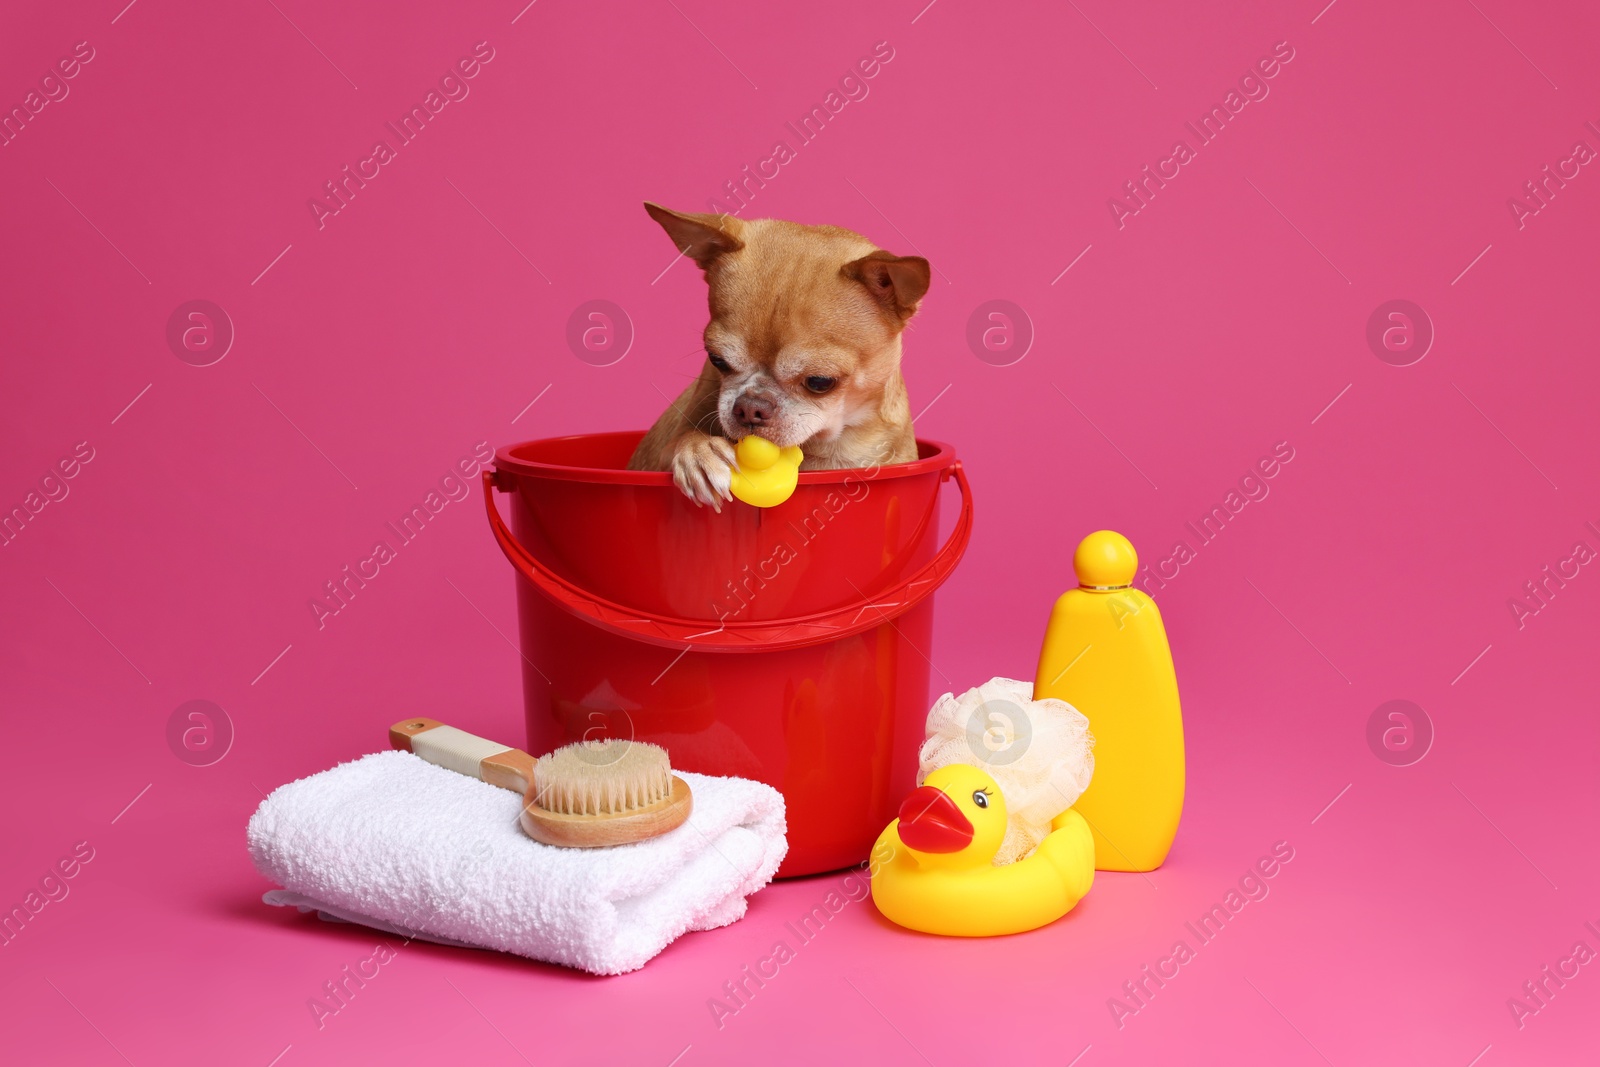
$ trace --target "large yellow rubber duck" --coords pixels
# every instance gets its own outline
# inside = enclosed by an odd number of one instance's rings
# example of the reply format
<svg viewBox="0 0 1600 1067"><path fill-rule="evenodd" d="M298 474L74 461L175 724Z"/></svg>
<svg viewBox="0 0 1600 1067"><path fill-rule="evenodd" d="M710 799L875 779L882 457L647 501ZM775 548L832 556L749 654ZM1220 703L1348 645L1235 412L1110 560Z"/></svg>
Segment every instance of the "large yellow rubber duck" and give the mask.
<svg viewBox="0 0 1600 1067"><path fill-rule="evenodd" d="M732 471L730 490L735 497L756 507L773 507L789 499L797 485L799 467L803 459L803 451L798 445L781 448L766 438L750 434L736 444L737 467Z"/></svg>
<svg viewBox="0 0 1600 1067"><path fill-rule="evenodd" d="M914 930L950 936L980 937L1019 933L1046 925L1066 914L1091 888L1094 876L1094 849L1091 829L1081 815L1070 808L1052 822L1053 832L1026 858L1000 868L991 864L1007 829L1005 801L993 779L979 767L954 763L933 771L902 803L898 818L885 829L872 850L871 894L877 907L891 921Z"/></svg>

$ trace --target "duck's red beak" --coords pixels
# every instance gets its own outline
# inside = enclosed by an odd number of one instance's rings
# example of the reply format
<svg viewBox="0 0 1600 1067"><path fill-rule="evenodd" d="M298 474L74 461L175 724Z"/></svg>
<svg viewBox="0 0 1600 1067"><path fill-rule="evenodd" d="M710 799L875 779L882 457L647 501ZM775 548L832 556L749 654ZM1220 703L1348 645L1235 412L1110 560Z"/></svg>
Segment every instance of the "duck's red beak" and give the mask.
<svg viewBox="0 0 1600 1067"><path fill-rule="evenodd" d="M959 851L969 845L974 835L974 828L955 803L942 791L932 786L921 786L907 796L900 807L898 833L903 843L913 850L928 853L949 853Z"/></svg>

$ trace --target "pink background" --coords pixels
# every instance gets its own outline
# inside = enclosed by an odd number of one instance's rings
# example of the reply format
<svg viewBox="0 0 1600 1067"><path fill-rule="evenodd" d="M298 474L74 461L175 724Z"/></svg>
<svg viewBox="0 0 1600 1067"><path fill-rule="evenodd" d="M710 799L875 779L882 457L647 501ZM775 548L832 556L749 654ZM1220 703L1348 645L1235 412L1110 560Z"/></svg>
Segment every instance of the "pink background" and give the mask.
<svg viewBox="0 0 1600 1067"><path fill-rule="evenodd" d="M1586 566L1520 629L1506 602L1580 540L1600 549L1593 306L1600 179L1586 166L1520 229L1506 202L1581 139L1600 149L1596 18L1577 4L1249 2L1136 10L1098 0L1018 11L959 1L758 5L702 0L630 4L311 4L115 1L14 11L0 43L0 103L12 108L82 39L95 56L0 154L6 357L0 373L0 505L9 511L81 440L95 456L0 554L0 680L8 747L0 904L11 908L80 840L95 856L0 955L0 1057L12 1062L175 1064L496 1063L974 1062L1556 1063L1594 1054L1600 974L1587 966L1520 1029L1505 1002L1600 923L1594 698L1600 577ZM420 712L515 741L521 724L512 581L474 499L450 507L320 632L306 603L478 443L647 425L695 367L705 288L639 206L644 198L695 211L772 144L880 40L894 57L744 212L844 225L940 268L905 348L920 433L957 444L979 500L968 560L939 596L935 691L1029 672L1078 537L1109 525L1155 562L1278 441L1295 451L1269 488L1158 592L1177 658L1190 748L1189 804L1171 862L1152 876L1106 875L1070 919L1027 937L961 943L909 935L853 904L721 1030L706 1002L841 880L836 874L771 887L737 926L684 939L636 975L603 981L507 957L411 945L319 1032L305 1001L377 939L263 906L242 833L264 790L382 745L387 723ZM1120 1030L1106 1004L1279 840L1296 852L1270 887ZM429 127L320 230L305 203L481 40L495 56ZM1282 40L1295 58L1121 230L1106 203ZM1399 297L1425 308L1438 337L1414 366L1380 362L1364 338L1374 308ZM220 703L237 734L222 762L190 767L167 747L167 719L191 698ZM191 298L225 308L238 336L220 363L188 366L167 347L167 318ZM637 334L625 359L599 368L568 351L567 316L592 298L620 304ZM1422 762L1390 767L1368 750L1367 718L1391 698L1417 702L1437 733ZM1020 305L1037 335L1022 361L996 367L968 349L968 318L991 298Z"/></svg>

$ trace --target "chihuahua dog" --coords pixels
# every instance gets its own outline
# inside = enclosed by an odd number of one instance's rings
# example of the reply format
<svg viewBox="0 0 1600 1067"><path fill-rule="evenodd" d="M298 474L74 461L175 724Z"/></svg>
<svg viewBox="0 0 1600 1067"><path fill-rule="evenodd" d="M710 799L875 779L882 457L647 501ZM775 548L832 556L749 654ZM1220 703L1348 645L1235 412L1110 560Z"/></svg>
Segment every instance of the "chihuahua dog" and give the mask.
<svg viewBox="0 0 1600 1067"><path fill-rule="evenodd" d="M836 469L906 462L917 457L906 388L900 372L901 334L930 285L930 266L925 258L893 256L856 233L837 227L676 212L646 202L646 211L663 227L681 253L700 265L708 284L710 320L702 333L707 357L696 378L651 428L632 456L628 469L671 471L678 488L698 505L716 508L729 499L735 441L752 433L783 447L800 445L805 456L801 470Z"/></svg>

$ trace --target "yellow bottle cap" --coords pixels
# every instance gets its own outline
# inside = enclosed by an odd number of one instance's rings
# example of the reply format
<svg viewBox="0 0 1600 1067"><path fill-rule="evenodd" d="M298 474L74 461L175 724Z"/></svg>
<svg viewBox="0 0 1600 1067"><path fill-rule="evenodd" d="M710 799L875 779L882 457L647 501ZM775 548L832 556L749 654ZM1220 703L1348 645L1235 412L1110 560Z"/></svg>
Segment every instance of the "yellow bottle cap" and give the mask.
<svg viewBox="0 0 1600 1067"><path fill-rule="evenodd" d="M1080 587L1099 590L1131 587L1138 566L1137 553L1129 540L1119 533L1109 530L1099 530L1085 537L1076 549L1073 560Z"/></svg>
<svg viewBox="0 0 1600 1067"><path fill-rule="evenodd" d="M766 438L752 434L741 439L736 446L736 456L741 469L750 470L765 470L771 468L780 458L781 448Z"/></svg>

